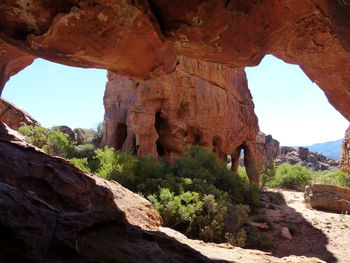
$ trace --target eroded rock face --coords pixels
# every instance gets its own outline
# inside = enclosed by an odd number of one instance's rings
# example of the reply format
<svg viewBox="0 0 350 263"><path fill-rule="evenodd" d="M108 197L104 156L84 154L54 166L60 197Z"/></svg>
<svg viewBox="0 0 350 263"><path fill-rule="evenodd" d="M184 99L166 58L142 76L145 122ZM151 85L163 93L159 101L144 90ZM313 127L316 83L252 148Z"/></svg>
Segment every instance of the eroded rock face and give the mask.
<svg viewBox="0 0 350 263"><path fill-rule="evenodd" d="M151 80L140 83L132 81L125 77L110 73L104 98L105 110L104 133L103 143L109 146L125 152L134 153L140 156L145 155L163 156L170 160L179 155L185 150L186 145L200 145L205 146L213 150L219 158L226 160L227 156L231 154L234 170L237 169L238 161L241 149L245 151L245 161L249 171L250 178L257 177L266 161L267 152L266 147L272 142L272 138L258 135L258 124L251 95L248 89L246 76L243 68L231 68L214 63L210 63L182 57L176 69L173 73Z"/></svg>
<svg viewBox="0 0 350 263"><path fill-rule="evenodd" d="M280 154L276 157L276 166L284 163L293 164L291 165L298 164L304 166L314 171L335 170L339 168L339 162L336 160L327 157L323 155L318 153L310 152L307 148L303 147L299 147L298 149L291 147L282 146L280 150Z"/></svg>
<svg viewBox="0 0 350 263"><path fill-rule="evenodd" d="M21 70L32 63L35 57L15 47L10 45L0 39L0 96L1 94L6 82L8 81L10 77L16 74Z"/></svg>
<svg viewBox="0 0 350 263"><path fill-rule="evenodd" d="M311 206L312 208L327 211L339 213L350 213L350 190L348 189L332 185L314 184L306 187L304 196L305 202Z"/></svg>
<svg viewBox="0 0 350 263"><path fill-rule="evenodd" d="M263 133L259 132L254 141L249 141L244 149L244 165L246 169L247 174L251 174L251 181L255 182L256 185L259 185L259 177L265 166L265 165L270 164L275 160L279 153L279 142L270 135L266 135Z"/></svg>
<svg viewBox="0 0 350 263"><path fill-rule="evenodd" d="M19 47L37 57L42 57L49 60L73 66L82 67L106 68L124 75L136 78L148 78L154 75L158 75L172 70L176 62L176 56L165 41L147 1L127 1L119 0L115 1L105 0L88 1L65 0L61 1L32 0L28 1L5 1L0 7L0 14L2 18L0 24L1 38L7 42Z"/></svg>
<svg viewBox="0 0 350 263"><path fill-rule="evenodd" d="M13 129L18 130L18 128L25 125L40 126L40 123L31 117L28 113L2 98L0 98L0 122L2 122L6 123L9 127Z"/></svg>
<svg viewBox="0 0 350 263"><path fill-rule="evenodd" d="M343 172L350 173L350 127L346 130L344 140L342 144L342 149L339 162L340 168Z"/></svg>
<svg viewBox="0 0 350 263"><path fill-rule="evenodd" d="M33 55L68 65L83 67L106 68L114 72L137 79L146 79L170 72L175 68L177 54L202 60L228 64L237 67L241 67L257 65L266 54L272 54L287 62L300 65L304 72L323 89L331 104L350 120L350 112L348 105L350 98L349 10L349 2L338 0L289 0L219 1L215 0L199 1L144 0L132 1L91 0L77 1L73 0L55 1L6 1L0 5L0 39L9 44Z"/></svg>

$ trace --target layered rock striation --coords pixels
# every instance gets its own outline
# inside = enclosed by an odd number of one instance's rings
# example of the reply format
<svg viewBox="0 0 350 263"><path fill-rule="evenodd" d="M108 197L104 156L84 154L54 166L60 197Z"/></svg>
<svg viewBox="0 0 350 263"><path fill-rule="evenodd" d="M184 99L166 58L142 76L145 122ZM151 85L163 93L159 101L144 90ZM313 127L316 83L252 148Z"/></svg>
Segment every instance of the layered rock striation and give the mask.
<svg viewBox="0 0 350 263"><path fill-rule="evenodd" d="M248 87L245 73L242 68L233 68L217 64L181 57L174 72L157 78L140 83L110 72L104 98L105 110L104 132L103 143L122 151L136 154L140 156L144 155L163 156L170 160L182 153L187 145L201 145L210 148L220 158L226 161L227 155L231 155L234 170L237 170L238 162L241 150L245 152L245 162L249 177L255 182L265 163L277 147L266 149L267 145L274 144L272 137L266 137L258 133L259 129L257 118L254 112L254 105Z"/></svg>
<svg viewBox="0 0 350 263"><path fill-rule="evenodd" d="M334 170L339 168L339 162L336 160L327 157L321 154L308 151L308 148L300 147L296 149L292 147L281 146L280 153L277 157L275 161L277 165L284 163L293 164L291 165L298 164L304 166L311 169L311 170L316 171Z"/></svg>
<svg viewBox="0 0 350 263"><path fill-rule="evenodd" d="M304 195L305 202L311 207L315 209L332 212L347 214L350 212L350 190L346 188L340 187L333 185L313 184L306 187Z"/></svg>
<svg viewBox="0 0 350 263"><path fill-rule="evenodd" d="M17 50L3 53L5 67L2 74L3 82L12 74L26 66L32 57L40 57L56 62L72 66L104 68L136 80L143 80L171 72L175 69L178 55L239 67L252 66L257 65L266 54L272 54L287 62L300 65L303 70L325 93L331 104L346 117L350 119L350 111L347 105L350 99L349 46L349 3L341 0L261 0L245 1L241 0L229 1L174 1L167 0L135 1L86 0L82 1L68 0L59 1L31 0L26 2L18 1L5 1L0 7L0 39L4 44Z"/></svg>
<svg viewBox="0 0 350 263"><path fill-rule="evenodd" d="M17 131L19 127L24 126L32 125L33 126L40 126L40 123L33 118L26 112L13 104L0 97L0 122L4 122L5 123L11 128Z"/></svg>

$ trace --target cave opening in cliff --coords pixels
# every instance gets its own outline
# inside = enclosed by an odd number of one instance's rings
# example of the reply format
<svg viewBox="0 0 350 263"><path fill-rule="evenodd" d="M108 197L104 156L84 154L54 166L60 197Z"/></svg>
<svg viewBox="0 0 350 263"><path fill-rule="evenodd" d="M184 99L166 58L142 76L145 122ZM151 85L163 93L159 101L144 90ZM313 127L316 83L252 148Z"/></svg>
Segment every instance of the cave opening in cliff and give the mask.
<svg viewBox="0 0 350 263"><path fill-rule="evenodd" d="M67 66L51 62L41 59L36 59L33 63L12 77L6 84L1 96L18 107L26 111L44 127L50 128L54 126L65 125L71 128L95 128L103 121L104 115L103 98L105 86L107 81L106 70L96 69L86 69Z"/></svg>
<svg viewBox="0 0 350 263"><path fill-rule="evenodd" d="M122 149L124 143L127 137L127 127L125 123L118 123L116 129L116 141L115 146L116 144L116 149L118 150Z"/></svg>
<svg viewBox="0 0 350 263"><path fill-rule="evenodd" d="M329 141L341 140L348 125L348 121L337 111L331 106L322 90L314 83L309 79L299 66L288 64L281 60L270 55L265 57L258 66L246 68L249 88L252 94L255 107L255 111L259 121L260 130L266 134L271 134L275 139L279 140L281 145L290 146L308 146L318 143Z"/></svg>
<svg viewBox="0 0 350 263"><path fill-rule="evenodd" d="M156 140L156 144L157 152L160 157L164 156L166 154L166 150L164 146L164 142L163 141L167 132L169 129L168 121L164 118L161 116L161 112L157 112L155 116L155 128L158 135L158 139Z"/></svg>

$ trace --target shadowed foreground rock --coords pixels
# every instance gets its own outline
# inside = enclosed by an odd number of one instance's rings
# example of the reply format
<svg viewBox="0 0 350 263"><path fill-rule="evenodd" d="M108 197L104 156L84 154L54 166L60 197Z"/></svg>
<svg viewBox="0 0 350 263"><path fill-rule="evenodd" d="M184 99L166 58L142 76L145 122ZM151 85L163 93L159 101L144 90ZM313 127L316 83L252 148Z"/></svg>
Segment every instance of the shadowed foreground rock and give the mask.
<svg viewBox="0 0 350 263"><path fill-rule="evenodd" d="M40 126L40 123L31 117L28 113L2 98L0 98L0 122L2 122L6 123L9 127L13 129L18 130L18 128L25 125Z"/></svg>
<svg viewBox="0 0 350 263"><path fill-rule="evenodd" d="M348 189L332 185L313 184L306 187L305 192L304 198L306 203L310 205L312 208L321 210L326 211L340 213L350 213L350 190Z"/></svg>
<svg viewBox="0 0 350 263"><path fill-rule="evenodd" d="M0 216L0 262L84 262L153 263L176 262L180 263L206 262L210 263L239 262L297 262L294 257L283 259L275 258L264 253L251 250L246 251L242 249L237 253L232 248L227 250L209 245L199 248L195 241L186 240L176 237L177 232L162 231L159 227L162 221L158 214L146 200L122 187L117 182L109 182L80 170L61 158L49 156L23 141L16 131L11 130L4 124L0 122L0 208L2 212ZM306 262L322 262L315 259Z"/></svg>

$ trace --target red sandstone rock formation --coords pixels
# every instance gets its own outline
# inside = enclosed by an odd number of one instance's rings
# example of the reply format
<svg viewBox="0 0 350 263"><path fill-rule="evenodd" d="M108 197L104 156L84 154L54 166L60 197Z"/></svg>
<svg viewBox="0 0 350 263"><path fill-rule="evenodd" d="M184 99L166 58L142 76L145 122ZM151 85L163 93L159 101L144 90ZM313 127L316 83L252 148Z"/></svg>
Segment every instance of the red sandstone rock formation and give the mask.
<svg viewBox="0 0 350 263"><path fill-rule="evenodd" d="M346 130L344 140L342 144L342 150L341 152L339 164L340 168L343 172L350 173L350 125L349 128Z"/></svg>
<svg viewBox="0 0 350 263"><path fill-rule="evenodd" d="M40 124L27 113L21 109L17 107L11 103L7 101L2 98L0 98L0 122L2 122L6 123L9 127L13 129L18 130L19 127L26 125L40 126Z"/></svg>
<svg viewBox="0 0 350 263"><path fill-rule="evenodd" d="M32 63L34 59L34 57L19 49L13 46L9 45L0 39L0 92L0 96L7 80L8 81L10 77L14 75L24 68Z"/></svg>
<svg viewBox="0 0 350 263"><path fill-rule="evenodd" d="M325 211L340 213L344 213L348 214L350 211L350 189L340 187L333 185L314 184L306 187L304 196L305 202L313 208Z"/></svg>
<svg viewBox="0 0 350 263"><path fill-rule="evenodd" d="M34 56L73 66L105 68L137 80L152 78L175 70L176 55L183 55L197 59L241 67L258 64L265 54L273 54L290 63L299 64L307 75L321 87L330 101L346 118L350 119L350 89L349 14L348 1L332 0L242 0L220 1L214 0L202 1L138 0L134 1L110 0L34 0L22 1L4 0L0 5L0 49L1 53L0 68L0 93L7 78L31 63ZM102 181L100 186L96 185L96 180L69 165L63 160L49 157L26 146L21 142L12 143L0 138L1 204L2 213L0 217L2 231L8 254L2 254L1 261L16 260L21 261L46 259L52 261L63 255L65 261L100 261L145 262L145 258L153 262L211 262L184 246L162 236L154 235L130 228L115 202L113 190L108 190L109 185ZM133 117L150 117L134 110ZM179 74L180 70L193 74L180 66L172 75ZM14 137L0 132L0 137ZM140 127L141 132L149 127ZM158 117L167 116L161 112ZM130 116L130 123L136 123ZM276 259L268 262L282 262ZM209 107L206 111L216 111ZM204 84L205 90L210 84Z"/></svg>
<svg viewBox="0 0 350 263"><path fill-rule="evenodd" d="M184 150L186 145L203 145L213 150L219 158L226 160L227 155L231 155L234 164L238 164L241 149L245 151L245 161L249 177L255 184L264 164L267 160L265 150L265 136L258 136L258 124L251 95L248 89L246 76L243 68L231 68L214 63L210 63L181 57L178 66L173 73L140 83L132 81L125 77L110 73L104 98L105 108L104 136L103 140L104 144L126 152L144 155L164 156L170 160L175 156L179 156ZM237 165L233 165L234 170L237 170Z"/></svg>
<svg viewBox="0 0 350 263"><path fill-rule="evenodd" d="M0 38L7 43L33 55L72 66L106 68L117 73L137 79L145 79L169 72L174 69L176 60L175 53L199 59L241 67L258 64L265 54L273 54L287 62L299 64L306 74L322 88L331 104L350 120L350 111L348 107L350 92L349 62L350 58L349 45L349 10L347 2L336 0L273 0L190 1L150 0L127 1L115 0L112 5L110 0L86 0L78 2L74 0L52 1L39 0L23 2L6 0L0 7Z"/></svg>
<svg viewBox="0 0 350 263"><path fill-rule="evenodd" d="M256 183L258 186L259 182L258 179L265 166L272 163L279 153L279 143L277 140L273 139L271 135L266 135L260 132L259 132L255 140L247 142L243 149L244 149L244 165L246 169L247 174L258 175L253 177L257 179ZM232 166L238 167L239 162L237 161L236 163L232 162Z"/></svg>

